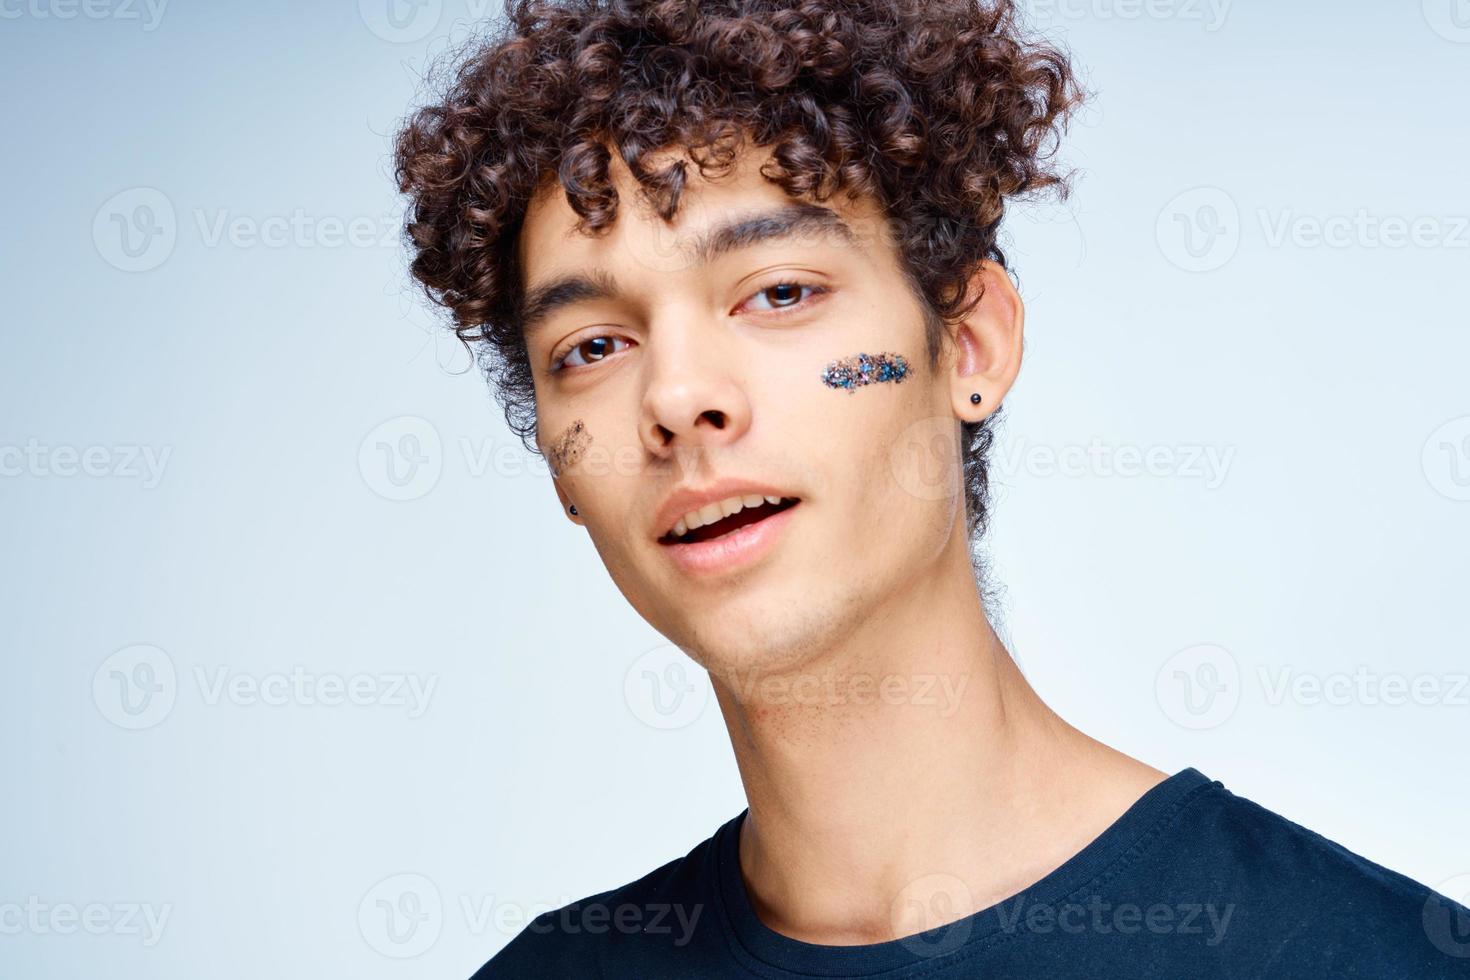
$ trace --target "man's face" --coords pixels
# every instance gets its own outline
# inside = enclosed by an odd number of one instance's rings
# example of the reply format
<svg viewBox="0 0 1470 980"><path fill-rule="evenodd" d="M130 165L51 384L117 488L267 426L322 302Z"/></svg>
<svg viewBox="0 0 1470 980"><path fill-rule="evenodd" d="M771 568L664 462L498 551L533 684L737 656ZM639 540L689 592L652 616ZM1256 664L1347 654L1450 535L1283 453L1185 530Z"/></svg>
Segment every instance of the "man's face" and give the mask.
<svg viewBox="0 0 1470 980"><path fill-rule="evenodd" d="M573 504L618 588L650 624L710 670L788 670L835 644L910 589L923 588L943 556L967 555L947 343L938 372L929 368L922 308L901 275L898 252L875 204L836 198L824 203L827 221L758 174L766 151L756 149L725 177L706 182L692 165L676 219L669 225L639 205L631 176L614 156L619 201L617 221L603 238L582 235L559 187L540 194L528 212L519 246L528 301L527 344L535 380L539 443L553 470L563 505ZM713 489L718 497L782 497L694 531L683 544L665 535L692 506L668 505L676 491ZM903 377L842 387L830 369L854 366L861 353Z"/></svg>

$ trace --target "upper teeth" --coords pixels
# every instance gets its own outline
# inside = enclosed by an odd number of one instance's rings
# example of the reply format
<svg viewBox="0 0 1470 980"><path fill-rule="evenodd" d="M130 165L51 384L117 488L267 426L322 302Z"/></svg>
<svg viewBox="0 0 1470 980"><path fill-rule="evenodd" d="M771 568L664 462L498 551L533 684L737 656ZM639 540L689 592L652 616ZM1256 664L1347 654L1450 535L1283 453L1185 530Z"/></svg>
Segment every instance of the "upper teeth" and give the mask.
<svg viewBox="0 0 1470 980"><path fill-rule="evenodd" d="M778 496L751 494L742 496L733 496L687 513L677 521L671 530L674 536L681 536L689 531L715 522L749 507L757 507L764 503L779 504L782 498Z"/></svg>

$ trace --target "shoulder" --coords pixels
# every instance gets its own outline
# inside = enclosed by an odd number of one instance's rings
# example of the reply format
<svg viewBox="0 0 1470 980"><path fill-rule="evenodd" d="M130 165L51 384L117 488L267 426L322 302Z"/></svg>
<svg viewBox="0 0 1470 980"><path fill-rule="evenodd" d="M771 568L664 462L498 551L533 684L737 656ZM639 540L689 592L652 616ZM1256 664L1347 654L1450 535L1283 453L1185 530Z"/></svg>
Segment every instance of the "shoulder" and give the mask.
<svg viewBox="0 0 1470 980"><path fill-rule="evenodd" d="M706 924L712 920L713 848L718 831L686 854L627 884L579 900L537 916L472 976L471 980L497 980L501 978L547 978L623 976L635 965L640 976L662 976L657 964L674 960L708 935Z"/></svg>
<svg viewBox="0 0 1470 980"><path fill-rule="evenodd" d="M1233 904L1238 929L1263 947L1262 976L1294 975L1307 968L1332 976L1341 971L1400 977L1470 977L1470 912L1422 883L1379 864L1294 821L1215 783L1193 796L1180 814L1178 848L1171 849L1210 892Z"/></svg>
<svg viewBox="0 0 1470 980"><path fill-rule="evenodd" d="M1183 832L1218 844L1222 868L1250 882L1291 886L1291 890L1328 903L1346 900L1393 908L1407 902L1421 905L1432 892L1427 886L1389 869L1292 820L1245 797L1236 795L1216 782L1190 803L1180 824Z"/></svg>

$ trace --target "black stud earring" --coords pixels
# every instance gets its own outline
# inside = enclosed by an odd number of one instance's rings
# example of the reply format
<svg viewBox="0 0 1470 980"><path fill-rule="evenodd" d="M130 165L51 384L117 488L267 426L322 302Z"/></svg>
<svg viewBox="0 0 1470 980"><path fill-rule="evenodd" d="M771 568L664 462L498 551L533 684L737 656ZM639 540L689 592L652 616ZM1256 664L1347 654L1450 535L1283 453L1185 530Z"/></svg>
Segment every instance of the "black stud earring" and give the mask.
<svg viewBox="0 0 1470 980"><path fill-rule="evenodd" d="M982 401L982 397L980 393L976 392L970 396L970 400L972 404L978 404Z"/></svg>
<svg viewBox="0 0 1470 980"><path fill-rule="evenodd" d="M574 504L568 507L570 514L574 516L578 515L578 511Z"/></svg>

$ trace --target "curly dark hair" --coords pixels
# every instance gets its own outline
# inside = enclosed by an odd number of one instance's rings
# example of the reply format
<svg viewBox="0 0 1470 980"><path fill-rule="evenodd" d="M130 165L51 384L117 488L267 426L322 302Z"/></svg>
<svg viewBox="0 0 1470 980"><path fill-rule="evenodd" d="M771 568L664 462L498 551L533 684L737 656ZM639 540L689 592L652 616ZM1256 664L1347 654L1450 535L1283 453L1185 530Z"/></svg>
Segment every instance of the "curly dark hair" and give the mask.
<svg viewBox="0 0 1470 980"><path fill-rule="evenodd" d="M515 245L530 198L545 185L558 180L583 233L599 234L614 222L619 202L608 174L615 151L639 183L641 197L667 222L675 216L688 174L683 160L653 170L645 155L680 146L706 177L724 173L746 145L772 148L761 173L794 198L822 202L838 191L875 196L891 224L907 281L925 310L930 366L937 366L944 324L974 309L969 282L982 257L1007 266L996 238L1007 199L1050 189L1065 197L1069 178L1050 165L1068 117L1084 98L1065 54L1025 31L1012 0L511 0L498 27L449 55L450 68L432 103L410 113L394 140L395 178L410 204L404 232L414 254L410 271L434 301L451 311L456 334L477 356L515 433L537 453L533 375L519 321L524 295ZM972 544L986 532L989 513L988 457L999 409L984 420L961 427L967 523Z"/></svg>

